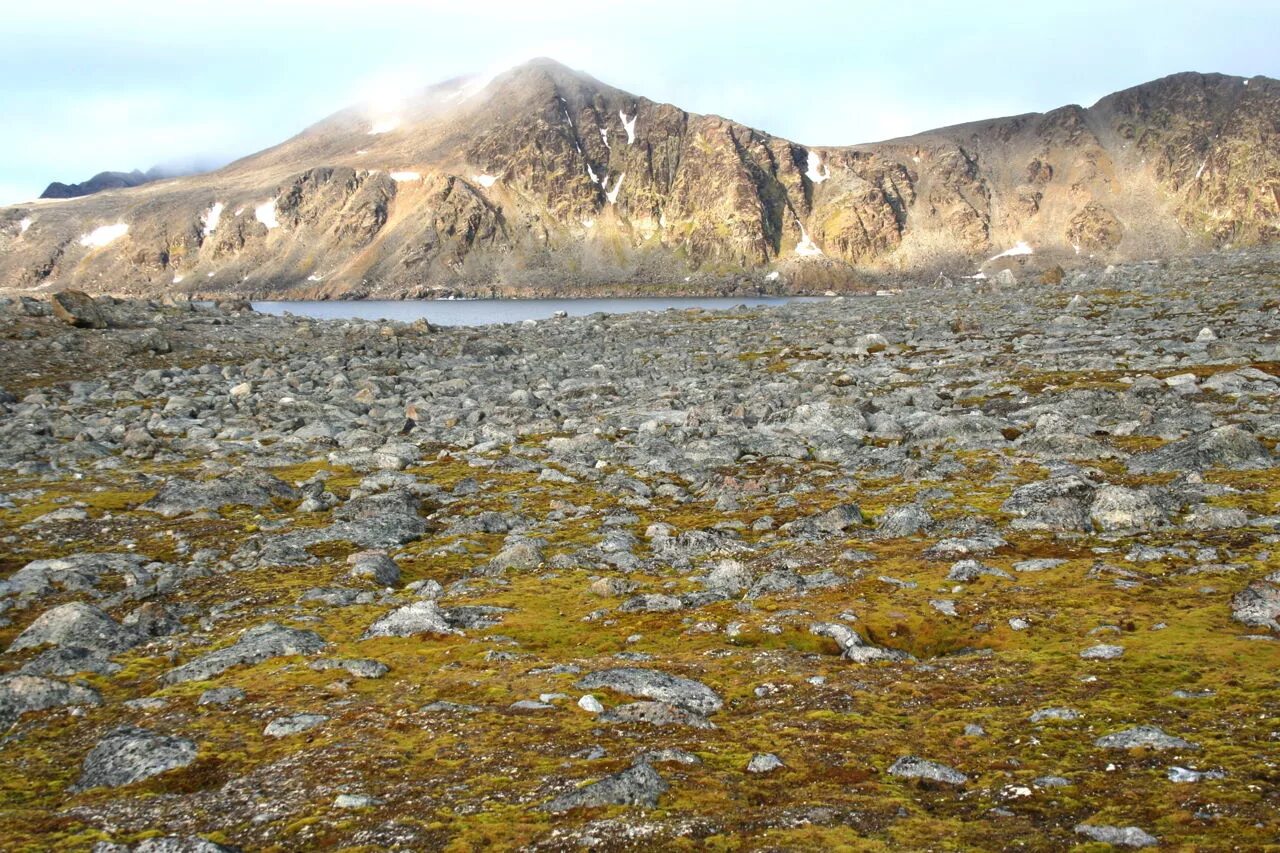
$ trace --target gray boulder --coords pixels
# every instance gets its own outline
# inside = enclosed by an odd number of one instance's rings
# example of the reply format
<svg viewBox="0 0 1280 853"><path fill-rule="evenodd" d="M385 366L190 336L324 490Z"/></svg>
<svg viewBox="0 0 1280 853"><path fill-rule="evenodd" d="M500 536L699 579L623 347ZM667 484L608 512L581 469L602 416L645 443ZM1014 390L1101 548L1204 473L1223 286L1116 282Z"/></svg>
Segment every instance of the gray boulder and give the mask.
<svg viewBox="0 0 1280 853"><path fill-rule="evenodd" d="M1136 826L1118 827L1103 825L1082 824L1075 825L1074 832L1095 841L1121 847L1139 848L1157 845L1159 840Z"/></svg>
<svg viewBox="0 0 1280 853"><path fill-rule="evenodd" d="M947 765L913 756L904 756L895 761L888 769L889 774L903 778L914 779L920 779L957 786L967 784L968 776Z"/></svg>
<svg viewBox="0 0 1280 853"><path fill-rule="evenodd" d="M285 627L273 622L267 622L244 631L233 645L205 654L165 674L162 681L169 684L208 679L234 666L258 663L276 657L316 654L326 646L325 641L313 631Z"/></svg>
<svg viewBox="0 0 1280 853"><path fill-rule="evenodd" d="M271 737L283 737L307 731L320 725L329 719L328 715L302 713L284 717L276 718L270 721L263 731L264 735Z"/></svg>
<svg viewBox="0 0 1280 853"><path fill-rule="evenodd" d="M1238 426L1228 425L1196 434L1148 452L1136 454L1128 462L1128 470L1133 473L1158 473L1221 468L1237 470L1271 468L1275 463L1274 457L1254 436Z"/></svg>
<svg viewBox="0 0 1280 853"><path fill-rule="evenodd" d="M1263 627L1275 631L1280 631L1280 585L1263 580L1256 580L1234 595L1231 601L1232 618L1251 627Z"/></svg>
<svg viewBox="0 0 1280 853"><path fill-rule="evenodd" d="M141 505L140 509L155 512L165 517L172 517L201 510L217 510L225 506L263 507L276 499L295 500L301 498L298 490L268 473L259 470L202 481L174 479L167 482L153 498Z"/></svg>
<svg viewBox="0 0 1280 853"><path fill-rule="evenodd" d="M8 725L24 714L69 705L99 705L102 701L99 692L90 688L69 684L42 676L21 674L0 678L0 724Z"/></svg>
<svg viewBox="0 0 1280 853"><path fill-rule="evenodd" d="M651 669L625 667L598 671L577 681L576 686L583 690L609 689L619 693L674 705L700 715L710 715L723 708L723 699L706 685L700 682Z"/></svg>
<svg viewBox="0 0 1280 853"><path fill-rule="evenodd" d="M80 602L70 602L47 610L34 620L10 645L9 652L47 645L62 647L78 647L98 651L121 651L137 643L140 637L124 628L98 607Z"/></svg>
<svg viewBox="0 0 1280 853"><path fill-rule="evenodd" d="M1095 742L1096 746L1111 749L1119 749L1144 748L1160 750L1171 749L1199 749L1198 745L1184 739L1166 734L1159 727L1143 725L1100 737Z"/></svg>
<svg viewBox="0 0 1280 853"><path fill-rule="evenodd" d="M661 796L670 787L649 764L641 762L623 771L609 776L555 798L541 808L555 814L577 808L616 805L641 806L647 808L655 808Z"/></svg>
<svg viewBox="0 0 1280 853"><path fill-rule="evenodd" d="M366 630L361 639L369 639L379 637L407 637L422 634L450 635L459 633L449 623L435 600L419 600L389 612L377 620Z"/></svg>
<svg viewBox="0 0 1280 853"><path fill-rule="evenodd" d="M112 732L92 749L83 763L81 776L73 790L84 790L97 787L117 787L134 783L192 763L198 754L196 744L190 740L133 727L123 727Z"/></svg>
<svg viewBox="0 0 1280 853"><path fill-rule="evenodd" d="M1112 485L1101 487L1096 493L1089 508L1089 517L1097 528L1104 531L1149 530L1165 523L1167 519L1165 514L1150 496L1145 492Z"/></svg>
<svg viewBox="0 0 1280 853"><path fill-rule="evenodd" d="M350 566L349 575L354 578L371 580L380 587L392 587L399 584L401 577L401 571L397 564L384 551L367 550L354 553L348 557L347 561Z"/></svg>
<svg viewBox="0 0 1280 853"><path fill-rule="evenodd" d="M868 644L859 634L843 624L833 622L829 623L818 623L810 626L810 632L817 636L823 636L833 639L840 648L844 658L859 663L866 663L882 661L899 661L911 659L910 655L902 651L884 648Z"/></svg>

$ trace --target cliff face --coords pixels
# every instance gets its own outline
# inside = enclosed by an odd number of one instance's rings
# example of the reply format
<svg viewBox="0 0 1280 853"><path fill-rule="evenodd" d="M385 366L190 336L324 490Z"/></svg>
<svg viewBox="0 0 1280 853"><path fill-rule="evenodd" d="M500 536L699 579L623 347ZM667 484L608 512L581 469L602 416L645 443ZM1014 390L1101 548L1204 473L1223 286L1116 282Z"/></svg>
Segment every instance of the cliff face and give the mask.
<svg viewBox="0 0 1280 853"><path fill-rule="evenodd" d="M208 174L78 199L0 208L0 286L159 294L172 291L339 297L466 293L565 294L663 287L669 290L843 289L880 273L965 271L1015 247L1019 261L1047 265L1091 258L1102 261L1200 250L1222 244L1273 240L1280 231L1280 81L1184 73L1108 96L1095 105L972 123L872 145L809 148L730 121L647 101L543 59L484 83L462 80L435 86L393 114L338 113L280 145Z"/></svg>

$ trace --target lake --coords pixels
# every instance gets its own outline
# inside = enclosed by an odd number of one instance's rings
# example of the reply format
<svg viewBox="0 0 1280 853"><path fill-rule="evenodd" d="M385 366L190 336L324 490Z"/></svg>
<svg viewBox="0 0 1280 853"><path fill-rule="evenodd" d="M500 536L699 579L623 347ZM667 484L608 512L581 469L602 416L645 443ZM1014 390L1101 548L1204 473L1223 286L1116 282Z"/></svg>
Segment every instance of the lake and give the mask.
<svg viewBox="0 0 1280 853"><path fill-rule="evenodd" d="M600 312L612 314L697 308L723 310L746 306L779 306L794 302L825 302L829 297L637 297L630 298L487 299L427 300L263 301L252 304L260 312L278 315L286 313L318 319L349 319L411 321L424 318L433 324L443 326L465 326L515 322L550 318L561 310L572 316L583 316Z"/></svg>

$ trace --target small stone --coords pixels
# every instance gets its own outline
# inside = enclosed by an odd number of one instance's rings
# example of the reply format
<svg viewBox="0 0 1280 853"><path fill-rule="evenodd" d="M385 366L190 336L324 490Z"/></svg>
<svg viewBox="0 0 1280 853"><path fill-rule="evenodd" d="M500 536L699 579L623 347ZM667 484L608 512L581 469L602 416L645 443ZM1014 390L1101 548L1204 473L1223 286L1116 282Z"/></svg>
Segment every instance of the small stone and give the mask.
<svg viewBox="0 0 1280 853"><path fill-rule="evenodd" d="M264 730L264 735L271 737L283 737L304 732L317 727L329 719L327 715L303 713L284 717L277 718L268 723Z"/></svg>
<svg viewBox="0 0 1280 853"><path fill-rule="evenodd" d="M1111 660L1119 658L1123 656L1125 650L1122 646L1105 644L1098 644L1080 652L1078 657L1088 660Z"/></svg>
<svg viewBox="0 0 1280 853"><path fill-rule="evenodd" d="M771 753L764 753L753 756L746 768L747 772L758 774L767 773L784 766L782 761L775 755Z"/></svg>
<svg viewBox="0 0 1280 853"><path fill-rule="evenodd" d="M352 810L372 807L382 803L380 799L368 795L350 794L339 794L335 799L333 804L335 808Z"/></svg>
<svg viewBox="0 0 1280 853"><path fill-rule="evenodd" d="M1096 746L1112 749L1122 749L1143 748L1159 750L1174 749L1183 749L1194 750L1199 749L1198 745L1179 737L1168 735L1158 727L1143 725L1100 737L1095 742Z"/></svg>
<svg viewBox="0 0 1280 853"><path fill-rule="evenodd" d="M1080 713L1074 709L1062 707L1052 707L1039 710L1030 715L1029 721L1033 723L1037 723L1049 721L1073 721L1080 718Z"/></svg>
<svg viewBox="0 0 1280 853"><path fill-rule="evenodd" d="M247 696L243 689L235 687L219 687L204 691L197 700L197 706L205 706L209 705L222 706L241 701Z"/></svg>
<svg viewBox="0 0 1280 853"><path fill-rule="evenodd" d="M1092 840L1117 846L1139 848L1158 845L1158 840L1138 827L1132 826L1122 828L1118 827L1099 825L1090 825L1081 823L1075 826L1073 831Z"/></svg>
<svg viewBox="0 0 1280 853"><path fill-rule="evenodd" d="M605 710L603 705L600 701L590 694L586 694L579 699L577 704L583 710L591 714L600 714Z"/></svg>
<svg viewBox="0 0 1280 853"><path fill-rule="evenodd" d="M963 785L969 780L966 775L946 765L914 756L905 756L900 758L891 765L888 770L891 775L911 779L920 779L953 785Z"/></svg>

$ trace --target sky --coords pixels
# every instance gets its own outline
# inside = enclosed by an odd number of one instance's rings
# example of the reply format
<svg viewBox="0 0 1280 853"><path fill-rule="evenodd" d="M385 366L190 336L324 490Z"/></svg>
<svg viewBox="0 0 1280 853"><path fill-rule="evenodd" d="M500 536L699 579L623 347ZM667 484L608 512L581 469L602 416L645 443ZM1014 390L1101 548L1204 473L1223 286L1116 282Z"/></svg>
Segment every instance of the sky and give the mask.
<svg viewBox="0 0 1280 853"><path fill-rule="evenodd" d="M820 146L869 142L970 120L1091 103L1113 91L1183 70L1280 77L1280 3L1275 0L1008 2L875 2L807 0L803 3L707 0L411 2L404 0L110 0L51 0L9 5L0 29L0 204L33 199L53 180L82 181L100 171L225 162L276 143L340 108L392 96L463 74L491 72L547 55L619 88L695 112L715 113L802 143Z"/></svg>

